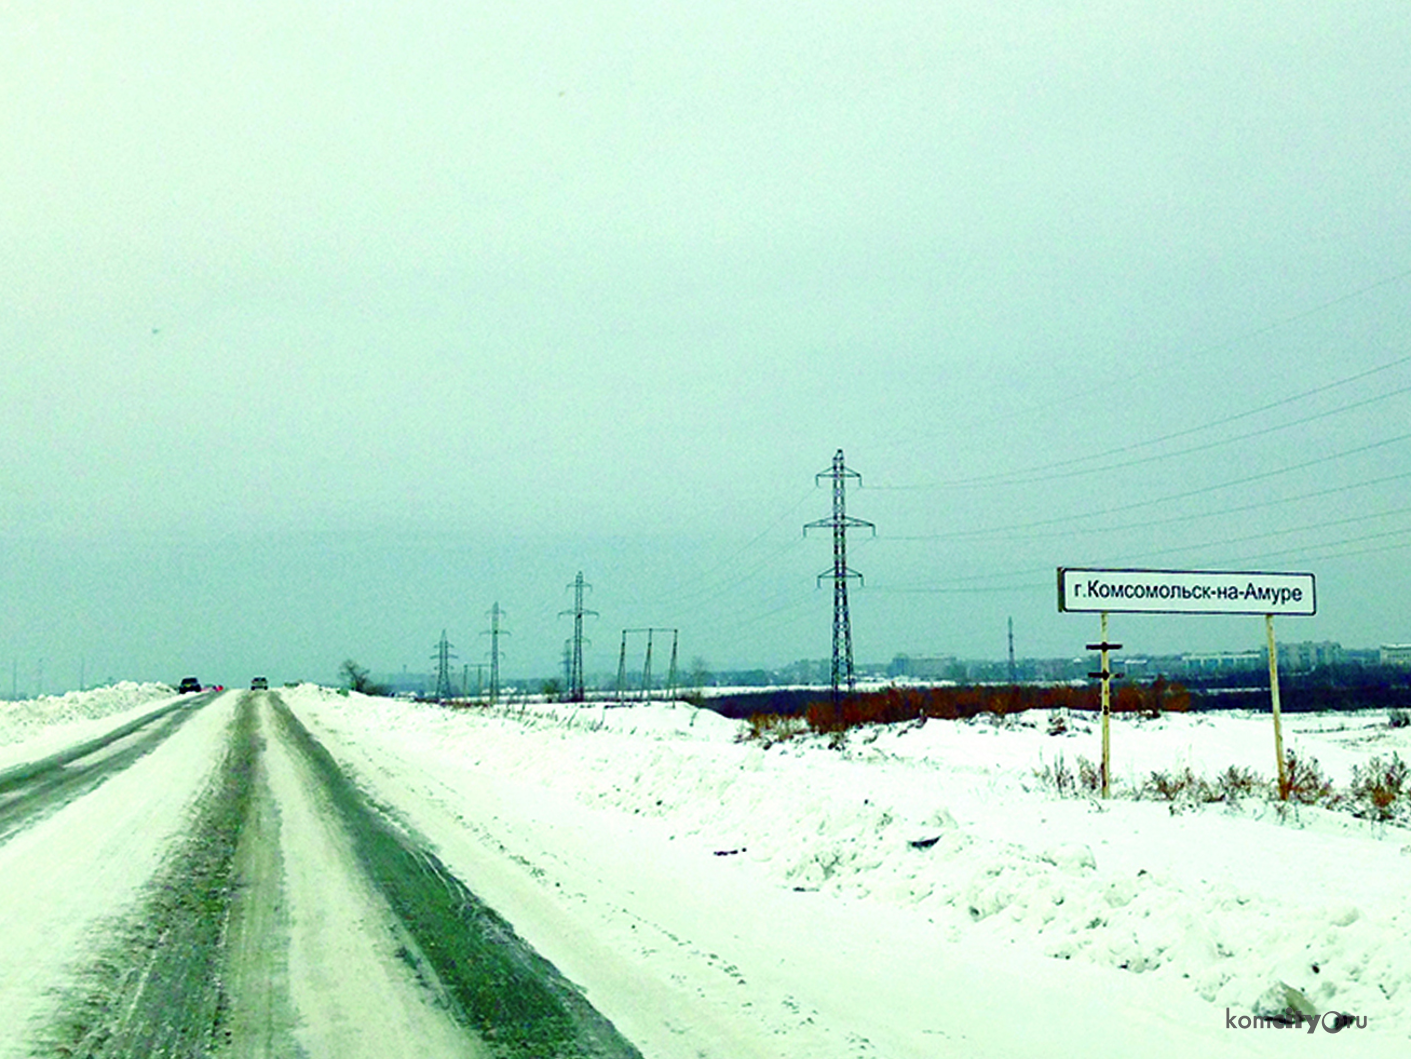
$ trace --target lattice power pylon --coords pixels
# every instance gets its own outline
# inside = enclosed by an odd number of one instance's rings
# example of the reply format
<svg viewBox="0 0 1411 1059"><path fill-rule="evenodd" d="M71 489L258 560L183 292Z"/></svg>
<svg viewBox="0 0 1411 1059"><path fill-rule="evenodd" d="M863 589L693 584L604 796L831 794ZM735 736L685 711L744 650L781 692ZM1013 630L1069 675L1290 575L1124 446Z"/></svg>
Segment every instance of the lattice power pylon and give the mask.
<svg viewBox="0 0 1411 1059"><path fill-rule="evenodd" d="M499 640L502 635L509 635L508 631L500 628L500 619L504 613L496 601L488 613L491 618L491 628L481 633L491 636L490 687L489 701L492 705L498 702L500 686L499 667L499 657L500 653Z"/></svg>
<svg viewBox="0 0 1411 1059"><path fill-rule="evenodd" d="M447 640L445 629L437 646L437 654L432 656L437 662L437 679L435 697L439 700L446 700L453 697L450 663L456 656L450 653L452 645Z"/></svg>
<svg viewBox="0 0 1411 1059"><path fill-rule="evenodd" d="M832 696L835 706L841 701L843 685L851 695L855 688L853 654L847 588L848 579L855 577L862 583L862 575L849 569L846 556L846 531L850 528L869 528L875 533L875 524L846 515L845 482L850 477L861 481L861 475L845 467L843 450L839 449L834 456L831 469L816 475L816 482L829 477L833 483L833 511L831 517L805 524L804 535L811 528L832 528L834 561L832 570L819 574L817 580L820 584L825 577L831 577L834 583L834 609L831 678Z"/></svg>
<svg viewBox="0 0 1411 1059"><path fill-rule="evenodd" d="M560 612L560 617L571 613L574 618L574 631L572 639L572 652L569 669L569 686L567 690L570 702L583 702L586 698L584 679L582 649L585 641L583 635L583 617L588 616L597 616L597 612L584 608L584 590L592 587L584 581L581 570L571 585L567 586L574 589L574 606L572 610Z"/></svg>

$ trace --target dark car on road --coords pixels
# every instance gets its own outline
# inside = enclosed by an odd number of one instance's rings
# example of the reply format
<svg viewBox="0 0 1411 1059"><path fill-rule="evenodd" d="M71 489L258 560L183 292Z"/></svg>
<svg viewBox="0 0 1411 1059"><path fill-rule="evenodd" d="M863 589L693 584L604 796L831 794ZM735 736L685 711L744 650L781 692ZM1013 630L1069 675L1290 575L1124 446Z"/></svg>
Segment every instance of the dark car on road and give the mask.
<svg viewBox="0 0 1411 1059"><path fill-rule="evenodd" d="M250 686L252 690L268 690L268 685L267 677L257 676L252 679Z"/></svg>
<svg viewBox="0 0 1411 1059"><path fill-rule="evenodd" d="M180 694L199 692L203 689L199 680L193 676L188 677L182 678L178 690Z"/></svg>

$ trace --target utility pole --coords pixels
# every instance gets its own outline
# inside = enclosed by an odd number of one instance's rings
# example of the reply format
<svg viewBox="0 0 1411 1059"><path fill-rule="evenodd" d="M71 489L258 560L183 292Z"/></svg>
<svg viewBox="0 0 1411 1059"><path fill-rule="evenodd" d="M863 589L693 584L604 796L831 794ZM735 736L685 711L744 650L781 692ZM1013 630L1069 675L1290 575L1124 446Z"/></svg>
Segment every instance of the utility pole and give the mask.
<svg viewBox="0 0 1411 1059"><path fill-rule="evenodd" d="M671 654L668 672L666 692L668 701L674 701L677 679L677 669L679 634L679 629L672 629L673 637Z"/></svg>
<svg viewBox="0 0 1411 1059"><path fill-rule="evenodd" d="M484 671L488 666L484 663L470 663L466 668L474 667L477 671L477 683L473 697L478 700L482 694L484 678ZM468 687L465 694L470 695Z"/></svg>
<svg viewBox="0 0 1411 1059"><path fill-rule="evenodd" d="M583 573L579 571L573 583L568 586L574 590L574 609L560 612L560 616L572 614L574 618L574 631L572 639L572 654L567 692L570 702L583 702L585 698L582 649L584 643L583 630L583 619L586 615L597 616L597 612L584 609L584 589L592 587L583 580Z"/></svg>
<svg viewBox="0 0 1411 1059"><path fill-rule="evenodd" d="M496 601L488 613L491 618L491 628L481 635L490 635L492 644L491 651L490 704L496 704L498 700L500 683L499 678L499 639L501 635L509 635L508 631L502 630L500 626L500 619L504 612L500 608Z"/></svg>
<svg viewBox="0 0 1411 1059"><path fill-rule="evenodd" d="M443 633L437 647L437 653L431 657L437 660L437 679L435 697L439 700L443 701L453 697L450 672L450 660L457 656L451 655L451 646L447 639L446 632L444 628Z"/></svg>
<svg viewBox="0 0 1411 1059"><path fill-rule="evenodd" d="M1016 685L1016 665L1015 656L1013 619L1011 615L1008 620L1008 668L1009 682L1012 687Z"/></svg>
<svg viewBox="0 0 1411 1059"><path fill-rule="evenodd" d="M622 633L617 681L617 698L619 703L625 702L625 664L627 635L629 630L623 628Z"/></svg>
<svg viewBox="0 0 1411 1059"><path fill-rule="evenodd" d="M856 478L861 485L861 475L845 467L843 449L838 449L834 456L831 469L816 475L816 483L826 477L833 481L833 510L831 518L814 521L804 526L804 536L809 528L831 528L833 532L834 569L817 575L817 583L830 576L834 583L834 610L831 679L833 704L837 708L842 698L841 686L845 684L849 695L854 691L855 685L851 631L847 592L847 580L855 576L862 584L862 575L848 569L846 555L846 529L868 527L876 536L874 523L847 516L845 504L845 483L848 478Z"/></svg>

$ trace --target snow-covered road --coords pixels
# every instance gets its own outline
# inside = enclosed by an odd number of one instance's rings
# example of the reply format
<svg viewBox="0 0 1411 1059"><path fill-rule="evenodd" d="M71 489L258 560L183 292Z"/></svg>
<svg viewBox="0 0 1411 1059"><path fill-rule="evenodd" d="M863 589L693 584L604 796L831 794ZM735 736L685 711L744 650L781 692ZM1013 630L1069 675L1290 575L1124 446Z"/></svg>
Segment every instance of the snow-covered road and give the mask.
<svg viewBox="0 0 1411 1059"><path fill-rule="evenodd" d="M11 807L11 840L0 847L5 901L0 923L0 1024L7 1027L6 1055L121 1056L187 1055L376 1057L399 1056L639 1056L638 1052L415 839L366 802L274 691L193 696L146 712L99 736L0 773L0 817Z"/></svg>
<svg viewBox="0 0 1411 1059"><path fill-rule="evenodd" d="M890 726L852 735L840 749L814 737L765 746L740 740L740 725L683 705L456 710L347 695L308 685L268 694L233 692L169 709L169 695L16 706L0 727L0 1055L152 1055L162 1032L190 1054L339 1056L634 1055L665 1059L928 1057L1404 1055L1411 1046L1411 831L1312 808L1281 817L1264 802L1199 807L1055 797L1033 775L1043 762L1092 751L1081 720L1063 737L1048 736L1039 720ZM1269 752L1265 719L1225 714L1122 723L1114 739L1118 778L1190 765L1199 772L1260 765ZM1289 743L1339 778L1370 753L1408 752L1408 732L1358 717L1290 719ZM1363 1016L1342 1032L1243 1028L1267 992L1285 983L1322 1010Z"/></svg>

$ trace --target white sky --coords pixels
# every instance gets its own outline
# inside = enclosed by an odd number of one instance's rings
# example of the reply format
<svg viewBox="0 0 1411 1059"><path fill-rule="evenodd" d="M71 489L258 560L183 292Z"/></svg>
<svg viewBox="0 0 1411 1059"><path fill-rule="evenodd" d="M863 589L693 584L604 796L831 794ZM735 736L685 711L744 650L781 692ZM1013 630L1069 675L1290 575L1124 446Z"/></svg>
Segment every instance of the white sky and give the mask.
<svg viewBox="0 0 1411 1059"><path fill-rule="evenodd" d="M559 664L575 572L593 582L590 669L614 670L621 627L680 626L684 653L723 667L829 654L828 539L799 531L829 510L813 479L840 446L864 481L848 509L878 525L878 540L852 547L854 633L859 660L906 653L1001 657L1011 614L1022 654L1065 654L1093 636L1081 619L1056 614L1052 569L1059 565L1269 568L1317 572L1323 613L1282 633L1359 645L1411 640L1409 440L1408 240L1411 13L1404 4L564 4L10 3L0 15L0 359L0 656L56 685L98 675L245 679L245 668L324 678L349 654L378 669L423 666L444 626L465 662L483 661L485 613L496 600L509 612L508 667L551 674ZM1144 619L1122 634L1130 646L1158 651L1258 644L1260 627L1186 619Z"/></svg>

